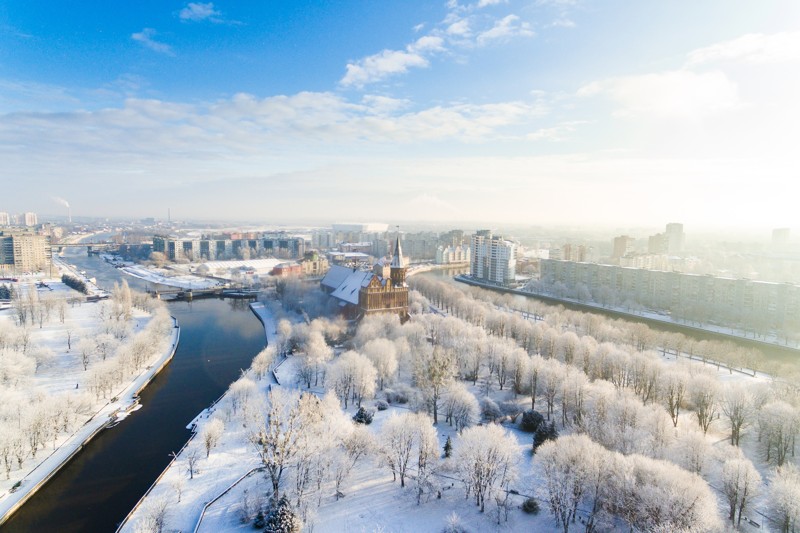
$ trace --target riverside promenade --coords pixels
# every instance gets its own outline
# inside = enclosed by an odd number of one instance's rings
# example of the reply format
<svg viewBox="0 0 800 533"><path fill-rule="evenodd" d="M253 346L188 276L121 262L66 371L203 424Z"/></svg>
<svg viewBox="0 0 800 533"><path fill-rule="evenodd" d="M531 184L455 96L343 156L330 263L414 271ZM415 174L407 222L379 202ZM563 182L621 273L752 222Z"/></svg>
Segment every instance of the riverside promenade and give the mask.
<svg viewBox="0 0 800 533"><path fill-rule="evenodd" d="M180 329L176 320L173 316L174 325L167 349L132 381L116 392L110 401L104 405L81 427L22 479L18 487L0 495L0 526L16 511L41 487L45 484L65 465L97 434L119 415L129 413L138 403L138 395L155 376L170 362L176 351L180 338Z"/></svg>

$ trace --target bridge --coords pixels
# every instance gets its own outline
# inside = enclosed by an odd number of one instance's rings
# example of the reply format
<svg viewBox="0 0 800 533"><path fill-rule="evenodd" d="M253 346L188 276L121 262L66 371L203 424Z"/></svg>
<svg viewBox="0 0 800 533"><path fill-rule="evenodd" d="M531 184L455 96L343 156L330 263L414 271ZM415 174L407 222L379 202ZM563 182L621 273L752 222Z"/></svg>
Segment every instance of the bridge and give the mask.
<svg viewBox="0 0 800 533"><path fill-rule="evenodd" d="M102 252L113 251L118 251L120 246L125 245L133 246L152 245L152 242L130 243L118 243L111 241L103 241L99 242L67 243L52 244L51 248L60 253L64 248L86 248L88 255L98 254Z"/></svg>

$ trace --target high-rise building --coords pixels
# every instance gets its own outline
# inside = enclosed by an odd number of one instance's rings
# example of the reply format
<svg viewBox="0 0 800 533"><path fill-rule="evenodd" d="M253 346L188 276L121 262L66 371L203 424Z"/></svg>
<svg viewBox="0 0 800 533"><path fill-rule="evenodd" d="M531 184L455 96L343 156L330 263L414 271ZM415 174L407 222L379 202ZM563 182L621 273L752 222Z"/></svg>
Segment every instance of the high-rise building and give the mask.
<svg viewBox="0 0 800 533"><path fill-rule="evenodd" d="M613 244L612 259L619 259L634 252L635 248L635 238L625 235L614 237Z"/></svg>
<svg viewBox="0 0 800 533"><path fill-rule="evenodd" d="M562 259L570 261L581 262L585 262L587 259L587 250L585 245L577 245L568 243L562 246Z"/></svg>
<svg viewBox="0 0 800 533"><path fill-rule="evenodd" d="M659 233L654 235L653 235L648 238L648 253L653 254L664 254L668 253L669 246L669 242L668 237L666 233Z"/></svg>
<svg viewBox="0 0 800 533"><path fill-rule="evenodd" d="M514 280L516 273L516 244L506 240L501 236L493 236L491 230L479 230L472 236L470 276L474 279L500 285L507 285Z"/></svg>
<svg viewBox="0 0 800 533"><path fill-rule="evenodd" d="M51 249L49 237L32 233L31 232L0 232L0 271L21 273L26 272L33 272L48 269L51 264Z"/></svg>
<svg viewBox="0 0 800 533"><path fill-rule="evenodd" d="M8 212L0 212L0 226L7 226L11 224L11 218Z"/></svg>
<svg viewBox="0 0 800 533"><path fill-rule="evenodd" d="M682 223L668 223L666 226L667 248L667 252L672 255L678 255L682 253L684 248L685 237L683 225Z"/></svg>
<svg viewBox="0 0 800 533"><path fill-rule="evenodd" d="M24 221L24 225L28 227L32 227L38 225L38 218L36 213L31 212L27 212L21 217Z"/></svg>

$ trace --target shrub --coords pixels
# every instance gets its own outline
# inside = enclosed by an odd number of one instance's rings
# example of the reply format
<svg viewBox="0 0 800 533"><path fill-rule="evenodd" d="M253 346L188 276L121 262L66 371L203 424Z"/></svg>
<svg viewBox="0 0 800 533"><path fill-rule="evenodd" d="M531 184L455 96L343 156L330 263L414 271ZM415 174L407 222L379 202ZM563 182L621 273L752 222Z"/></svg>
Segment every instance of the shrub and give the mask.
<svg viewBox="0 0 800 533"><path fill-rule="evenodd" d="M378 400L375 402L375 406L378 411L382 411L387 410L389 406L387 402L383 400Z"/></svg>
<svg viewBox="0 0 800 533"><path fill-rule="evenodd" d="M70 276L66 274L62 274L62 283L63 283L73 289L84 294L88 294L88 289L83 281L74 277Z"/></svg>
<svg viewBox="0 0 800 533"><path fill-rule="evenodd" d="M538 428L533 438L533 452L535 453L539 446L540 446L549 440L554 440L558 438L558 432L555 426L555 422L551 421L550 423L542 423Z"/></svg>
<svg viewBox="0 0 800 533"><path fill-rule="evenodd" d="M534 515L538 515L540 508L538 501L534 498L527 498L522 505L522 509L525 513Z"/></svg>
<svg viewBox="0 0 800 533"><path fill-rule="evenodd" d="M544 421L543 415L537 411L530 409L524 412L519 426L520 430L531 433L535 433L540 426Z"/></svg>
<svg viewBox="0 0 800 533"><path fill-rule="evenodd" d="M480 400L481 411L482 415L485 420L493 421L502 416L502 414L496 402L495 402L490 398L486 397Z"/></svg>
<svg viewBox="0 0 800 533"><path fill-rule="evenodd" d="M392 389L386 389L385 392L386 398L388 403L406 404L408 403L413 391L409 387L402 384L398 384Z"/></svg>
<svg viewBox="0 0 800 533"><path fill-rule="evenodd" d="M361 406L353 417L353 419L356 423L368 425L372 422L374 414L371 410L368 410Z"/></svg>

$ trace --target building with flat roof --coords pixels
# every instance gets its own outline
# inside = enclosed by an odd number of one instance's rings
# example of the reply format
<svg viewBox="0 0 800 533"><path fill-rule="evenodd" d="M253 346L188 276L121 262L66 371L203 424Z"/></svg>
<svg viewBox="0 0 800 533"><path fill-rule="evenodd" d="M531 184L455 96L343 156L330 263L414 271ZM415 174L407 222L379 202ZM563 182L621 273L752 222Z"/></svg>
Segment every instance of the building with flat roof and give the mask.
<svg viewBox="0 0 800 533"><path fill-rule="evenodd" d="M34 272L48 270L51 265L52 257L50 237L23 231L17 232L0 231L0 271L14 273Z"/></svg>
<svg viewBox="0 0 800 533"><path fill-rule="evenodd" d="M774 330L789 332L800 328L800 285L760 281L617 266L556 260L541 260L539 289L546 294L594 302L601 305L668 313L674 318L728 326L742 327L749 330L767 332Z"/></svg>
<svg viewBox="0 0 800 533"><path fill-rule="evenodd" d="M296 237L280 233L268 233L252 232L250 233L235 233L209 236L202 238L183 238L160 235L153 236L153 251L163 253L168 260L175 261L186 260L191 261L204 260L249 259L256 257L273 257L289 259L301 259L305 253L305 240L301 237Z"/></svg>
<svg viewBox="0 0 800 533"><path fill-rule="evenodd" d="M472 236L471 249L470 276L477 280L504 286L508 285L514 280L516 273L516 244L506 240L501 236L493 236L491 230L479 230Z"/></svg>

